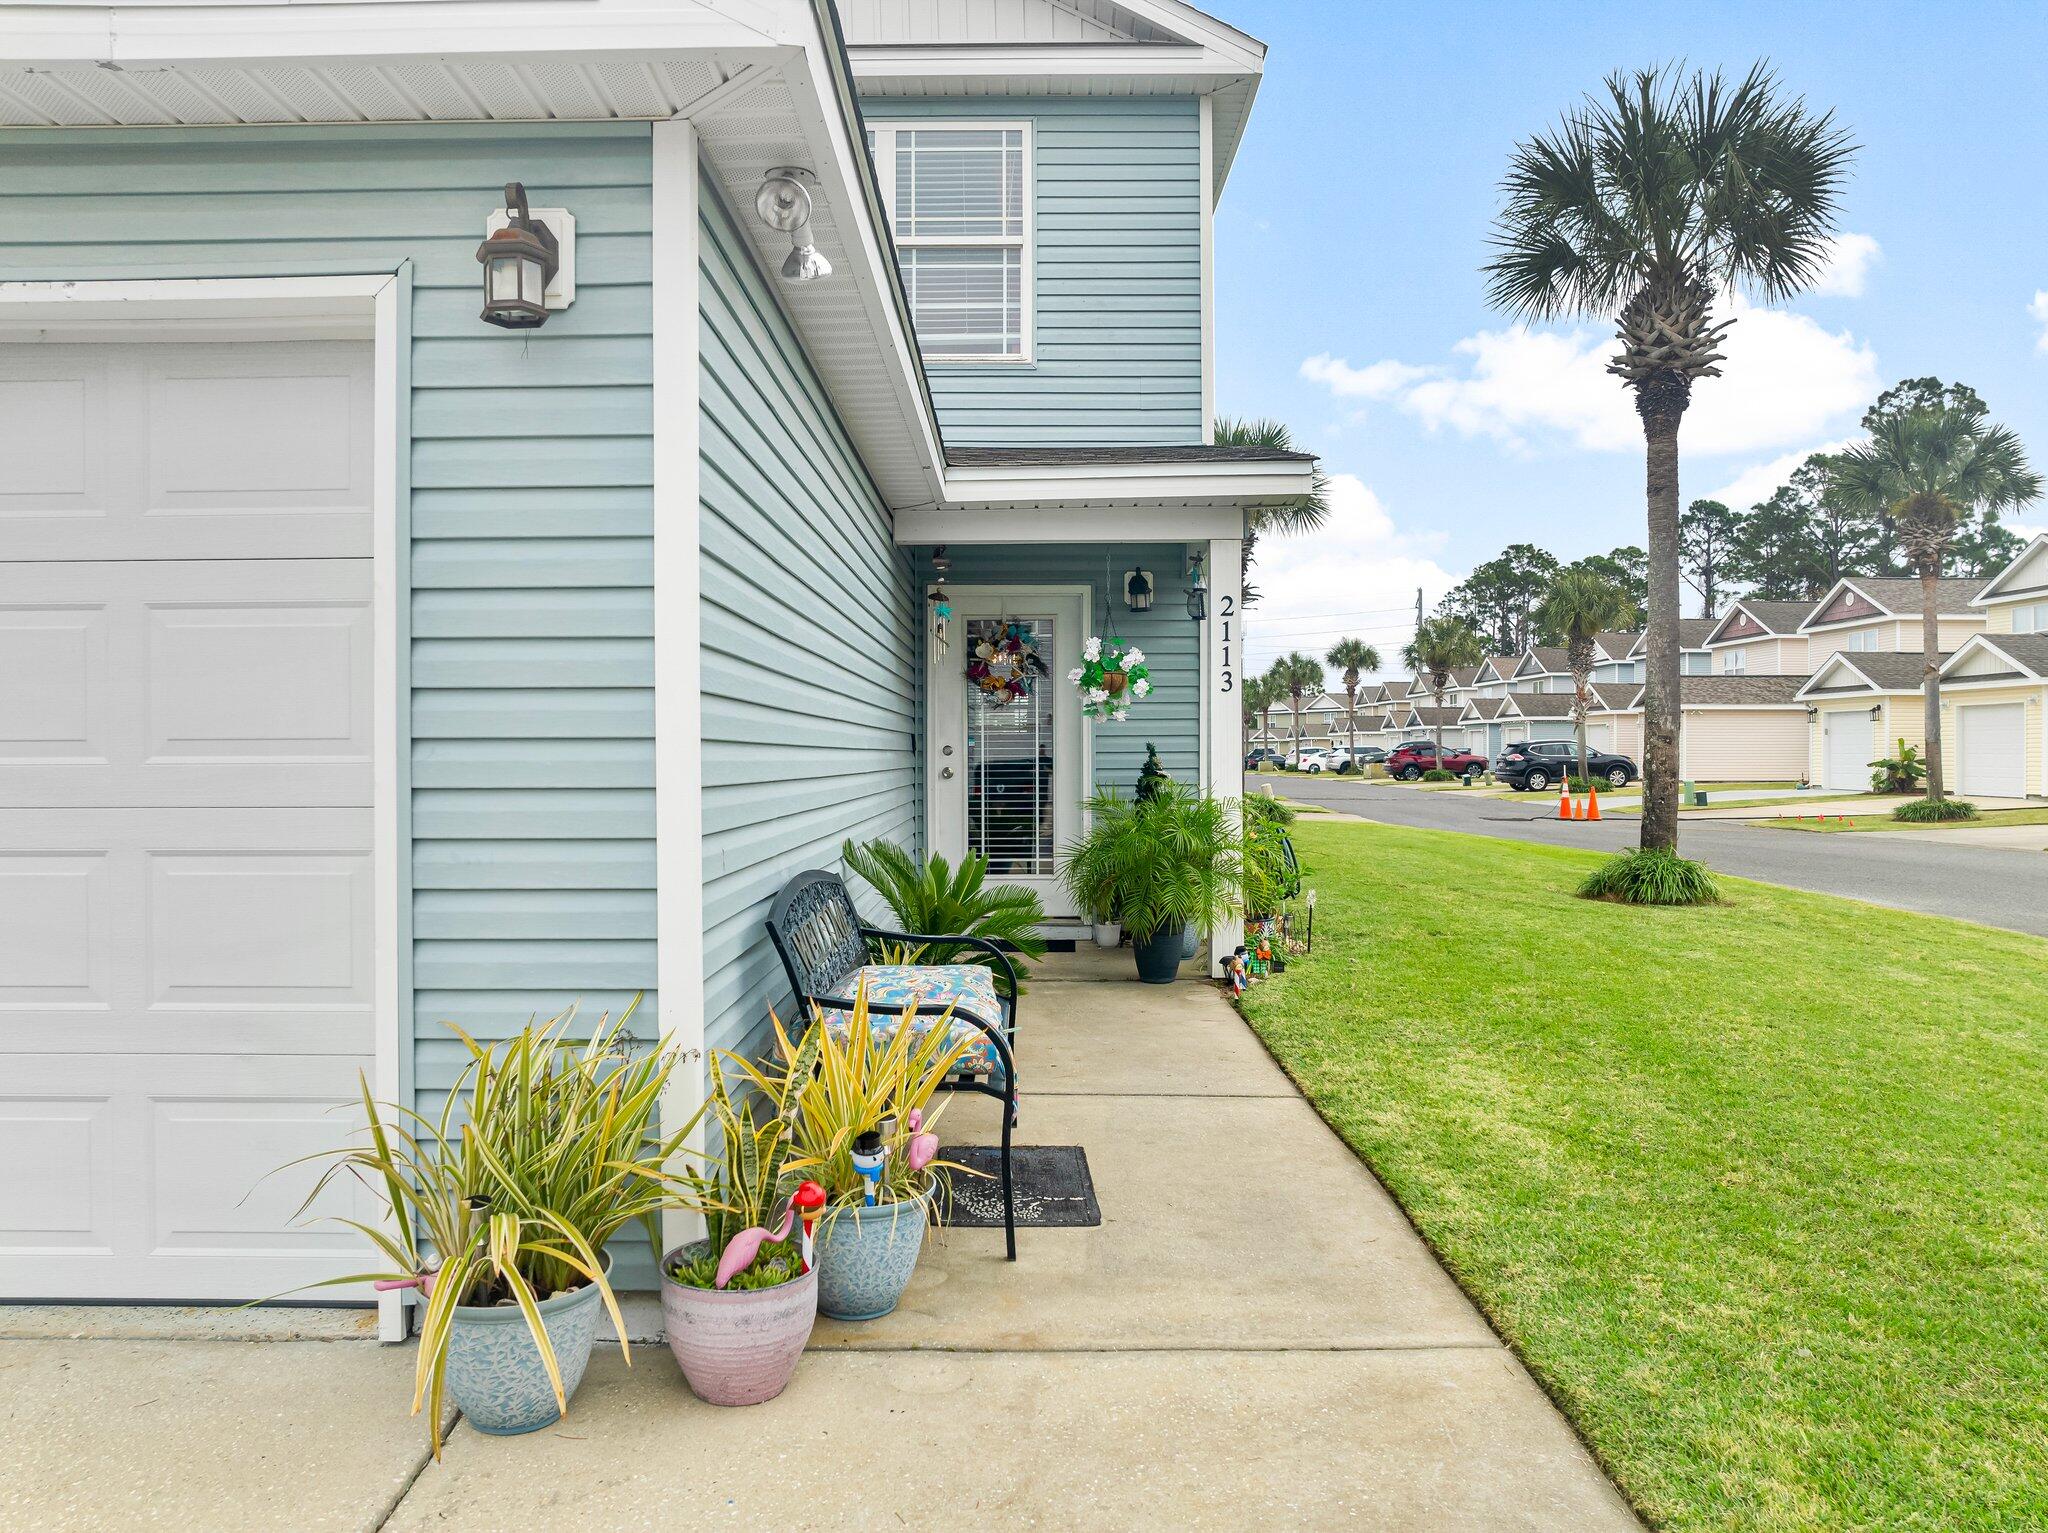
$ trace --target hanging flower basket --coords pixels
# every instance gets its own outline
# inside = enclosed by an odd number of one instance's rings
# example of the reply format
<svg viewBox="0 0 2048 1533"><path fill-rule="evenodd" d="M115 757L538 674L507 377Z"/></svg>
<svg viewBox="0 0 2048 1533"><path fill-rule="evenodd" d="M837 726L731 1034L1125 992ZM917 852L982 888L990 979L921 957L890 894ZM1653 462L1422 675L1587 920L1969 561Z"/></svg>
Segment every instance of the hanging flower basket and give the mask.
<svg viewBox="0 0 2048 1533"><path fill-rule="evenodd" d="M981 694L986 706L1004 707L1029 695L1034 677L1045 672L1045 666L1027 629L1011 623L997 637L981 639L975 646L966 666L966 676Z"/></svg>
<svg viewBox="0 0 2048 1533"><path fill-rule="evenodd" d="M1131 707L1148 695L1152 687L1143 651L1113 638L1090 637L1083 648L1083 664L1068 674L1082 694L1082 712L1091 719L1121 722L1128 718Z"/></svg>

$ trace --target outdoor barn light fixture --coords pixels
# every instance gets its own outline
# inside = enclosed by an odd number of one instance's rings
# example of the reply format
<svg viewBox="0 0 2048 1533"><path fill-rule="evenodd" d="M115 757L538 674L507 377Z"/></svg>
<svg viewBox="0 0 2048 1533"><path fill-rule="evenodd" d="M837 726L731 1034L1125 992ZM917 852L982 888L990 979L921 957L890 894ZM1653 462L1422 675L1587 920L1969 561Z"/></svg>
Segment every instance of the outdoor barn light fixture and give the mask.
<svg viewBox="0 0 2048 1533"><path fill-rule="evenodd" d="M1154 601L1155 587L1151 572L1140 568L1134 568L1125 574L1124 593L1127 606L1130 610L1140 612L1151 610Z"/></svg>
<svg viewBox="0 0 2048 1533"><path fill-rule="evenodd" d="M768 172L756 197L757 214L769 227L791 235L792 249L780 268L781 277L792 282L808 282L832 275L831 262L818 250L809 230L814 203L812 190L817 178L807 169L780 166Z"/></svg>
<svg viewBox="0 0 2048 1533"><path fill-rule="evenodd" d="M505 209L491 220L495 225L475 253L484 270L484 305L480 316L484 321L509 329L539 328L548 319L547 290L562 265L560 246L554 230L534 218L528 207L524 187L516 181L505 186Z"/></svg>
<svg viewBox="0 0 2048 1533"><path fill-rule="evenodd" d="M1192 584L1185 590L1186 608L1189 618L1198 623L1205 621L1207 614L1207 593L1203 580L1203 555L1199 552L1194 552L1189 557L1189 574Z"/></svg>

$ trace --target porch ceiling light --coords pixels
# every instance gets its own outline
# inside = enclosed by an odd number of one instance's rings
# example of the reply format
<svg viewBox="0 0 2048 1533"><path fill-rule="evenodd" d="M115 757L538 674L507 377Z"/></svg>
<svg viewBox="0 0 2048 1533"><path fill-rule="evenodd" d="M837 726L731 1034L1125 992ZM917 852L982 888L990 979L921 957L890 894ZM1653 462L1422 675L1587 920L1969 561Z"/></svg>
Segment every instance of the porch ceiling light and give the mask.
<svg viewBox="0 0 2048 1533"><path fill-rule="evenodd" d="M780 275L791 282L809 282L832 275L833 267L817 247L809 231L814 205L815 174L799 167L780 167L769 170L756 196L757 215L771 228L790 235L793 247L780 268Z"/></svg>
<svg viewBox="0 0 2048 1533"><path fill-rule="evenodd" d="M523 184L515 182L505 185L506 226L490 234L478 247L475 258L484 266L484 305L480 316L484 321L507 329L537 329L549 317L544 295L560 264L559 247L554 231L531 216Z"/></svg>

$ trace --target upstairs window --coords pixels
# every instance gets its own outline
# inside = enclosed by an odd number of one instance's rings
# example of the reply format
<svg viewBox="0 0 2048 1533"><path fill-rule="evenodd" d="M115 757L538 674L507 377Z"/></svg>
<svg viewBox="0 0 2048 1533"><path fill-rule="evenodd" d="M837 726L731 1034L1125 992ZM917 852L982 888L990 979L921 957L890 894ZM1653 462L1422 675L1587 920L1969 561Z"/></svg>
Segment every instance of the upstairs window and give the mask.
<svg viewBox="0 0 2048 1533"><path fill-rule="evenodd" d="M1862 630L1845 635L1845 649L1854 652L1875 652L1879 646L1879 633L1875 630Z"/></svg>
<svg viewBox="0 0 2048 1533"><path fill-rule="evenodd" d="M1746 651L1741 649L1731 649L1724 653L1722 659L1722 674L1738 674L1746 671Z"/></svg>
<svg viewBox="0 0 2048 1533"><path fill-rule="evenodd" d="M1023 124L921 124L871 127L869 143L896 245L923 358L928 361L1029 361L1032 355L1031 134Z"/></svg>
<svg viewBox="0 0 2048 1533"><path fill-rule="evenodd" d="M2048 632L2048 603L2038 603L2016 608L2013 615L2013 633L2020 634Z"/></svg>
<svg viewBox="0 0 2048 1533"><path fill-rule="evenodd" d="M1704 651L1681 651L1681 674L1698 675L1709 675L1712 670L1712 656ZM1638 675L1630 679L1643 680L1642 676Z"/></svg>

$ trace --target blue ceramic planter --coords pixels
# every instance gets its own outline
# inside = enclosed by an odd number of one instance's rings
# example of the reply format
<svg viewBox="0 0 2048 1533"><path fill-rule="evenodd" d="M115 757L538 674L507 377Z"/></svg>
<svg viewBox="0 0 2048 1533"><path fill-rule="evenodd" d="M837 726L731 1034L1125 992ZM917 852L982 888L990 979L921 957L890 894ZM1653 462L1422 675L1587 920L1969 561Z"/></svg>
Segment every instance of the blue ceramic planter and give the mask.
<svg viewBox="0 0 2048 1533"><path fill-rule="evenodd" d="M818 1311L839 1320L871 1320L893 1311L912 1275L923 1245L929 1216L929 1191L917 1201L835 1209L821 1224L817 1239Z"/></svg>
<svg viewBox="0 0 2048 1533"><path fill-rule="evenodd" d="M447 1391L471 1428L488 1435L518 1435L550 1426L561 1417L545 1366L522 1311L515 1306L458 1307L450 1336L446 1366ZM573 1395L585 1371L602 1309L597 1284L587 1284L571 1293L542 1301L538 1307L561 1374L565 1397Z"/></svg>

